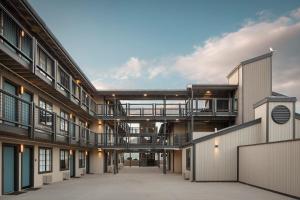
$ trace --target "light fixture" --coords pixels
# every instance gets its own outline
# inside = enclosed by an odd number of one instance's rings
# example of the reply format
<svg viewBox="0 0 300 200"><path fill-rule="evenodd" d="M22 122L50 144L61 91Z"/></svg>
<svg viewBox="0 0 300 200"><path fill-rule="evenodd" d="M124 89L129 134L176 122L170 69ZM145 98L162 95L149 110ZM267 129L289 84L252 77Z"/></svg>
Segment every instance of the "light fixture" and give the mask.
<svg viewBox="0 0 300 200"><path fill-rule="evenodd" d="M147 118L146 121L150 121L151 120Z"/></svg>
<svg viewBox="0 0 300 200"><path fill-rule="evenodd" d="M112 96L115 97L115 94L113 92Z"/></svg>
<svg viewBox="0 0 300 200"><path fill-rule="evenodd" d="M98 120L98 124L99 126L102 125L102 121L100 120Z"/></svg>
<svg viewBox="0 0 300 200"><path fill-rule="evenodd" d="M71 148L69 151L70 156L71 155L73 155L73 152Z"/></svg>
<svg viewBox="0 0 300 200"><path fill-rule="evenodd" d="M179 120L177 117L176 121L178 122Z"/></svg>
<svg viewBox="0 0 300 200"><path fill-rule="evenodd" d="M24 145L22 144L20 144L20 153L23 153L24 151Z"/></svg>
<svg viewBox="0 0 300 200"><path fill-rule="evenodd" d="M80 84L81 82L81 81L77 79L76 82L76 84Z"/></svg>
<svg viewBox="0 0 300 200"><path fill-rule="evenodd" d="M85 124L86 128L88 126L88 122L86 122Z"/></svg>
<svg viewBox="0 0 300 200"><path fill-rule="evenodd" d="M147 97L147 95L148 94L144 93L144 97Z"/></svg>
<svg viewBox="0 0 300 200"><path fill-rule="evenodd" d="M22 86L20 86L20 94L23 94L24 92L24 87Z"/></svg>
<svg viewBox="0 0 300 200"><path fill-rule="evenodd" d="M86 149L85 153L86 157L88 155L88 151Z"/></svg>
<svg viewBox="0 0 300 200"><path fill-rule="evenodd" d="M73 116L71 112L69 117L70 117L71 120L73 117Z"/></svg>
<svg viewBox="0 0 300 200"><path fill-rule="evenodd" d="M86 93L85 97L87 98L88 96Z"/></svg>
<svg viewBox="0 0 300 200"><path fill-rule="evenodd" d="M177 97L178 97L178 94L174 95Z"/></svg>
<svg viewBox="0 0 300 200"><path fill-rule="evenodd" d="M24 37L25 35L25 33L22 29L21 31L21 36Z"/></svg>
<svg viewBox="0 0 300 200"><path fill-rule="evenodd" d="M102 152L102 149L100 148L96 149L99 151L97 152Z"/></svg>
<svg viewBox="0 0 300 200"><path fill-rule="evenodd" d="M211 91L208 90L204 93L207 95L211 95L212 94Z"/></svg>
<svg viewBox="0 0 300 200"><path fill-rule="evenodd" d="M121 119L117 119L118 123L120 120Z"/></svg>
<svg viewBox="0 0 300 200"><path fill-rule="evenodd" d="M220 146L217 144L215 144L214 147L217 148Z"/></svg>

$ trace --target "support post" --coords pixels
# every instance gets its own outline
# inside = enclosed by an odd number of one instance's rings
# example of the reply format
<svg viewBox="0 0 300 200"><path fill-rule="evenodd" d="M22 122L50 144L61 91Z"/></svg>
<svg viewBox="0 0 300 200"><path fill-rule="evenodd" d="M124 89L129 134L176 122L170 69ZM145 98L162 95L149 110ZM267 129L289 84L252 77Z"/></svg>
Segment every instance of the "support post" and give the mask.
<svg viewBox="0 0 300 200"><path fill-rule="evenodd" d="M164 148L163 155L163 174L166 174L166 151Z"/></svg>

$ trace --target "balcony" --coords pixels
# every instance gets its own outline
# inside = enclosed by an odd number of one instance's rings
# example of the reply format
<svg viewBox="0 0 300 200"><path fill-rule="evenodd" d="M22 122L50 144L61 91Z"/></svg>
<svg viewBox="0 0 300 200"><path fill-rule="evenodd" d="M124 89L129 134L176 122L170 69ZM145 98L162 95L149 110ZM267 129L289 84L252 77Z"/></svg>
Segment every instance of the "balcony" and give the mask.
<svg viewBox="0 0 300 200"><path fill-rule="evenodd" d="M0 130L1 136L28 139L40 141L60 144L90 148L98 147L99 144L103 144L103 136L73 122L56 115L56 113L49 111L35 105L31 102L26 101L21 98L0 89Z"/></svg>
<svg viewBox="0 0 300 200"><path fill-rule="evenodd" d="M0 37L0 61L6 68L18 74L48 93L50 95L63 102L69 101L73 103L68 104L71 108L88 117L95 117L96 110L95 109L95 102L73 78L65 69L64 63L59 63L28 31L0 4L0 18L3 22L0 26L1 30Z"/></svg>
<svg viewBox="0 0 300 200"><path fill-rule="evenodd" d="M99 117L107 120L115 118L120 119L126 118L131 119L141 119L141 117L148 119L155 118L155 119L172 118L177 119L189 117L192 115L195 116L236 116L236 111L233 111L233 100L230 98L212 98L208 99L196 99L190 100L185 104L159 104L155 103L151 104L129 104L131 103L114 105L112 104L97 104L97 114Z"/></svg>

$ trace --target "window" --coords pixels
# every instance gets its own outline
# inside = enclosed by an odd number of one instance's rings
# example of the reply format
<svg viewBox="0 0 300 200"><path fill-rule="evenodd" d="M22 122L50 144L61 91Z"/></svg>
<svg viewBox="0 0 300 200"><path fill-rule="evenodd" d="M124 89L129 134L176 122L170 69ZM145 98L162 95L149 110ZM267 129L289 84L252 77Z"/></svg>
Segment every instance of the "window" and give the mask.
<svg viewBox="0 0 300 200"><path fill-rule="evenodd" d="M234 112L237 112L238 110L238 98L234 98L233 107Z"/></svg>
<svg viewBox="0 0 300 200"><path fill-rule="evenodd" d="M69 168L69 151L67 150L60 150L60 168L61 172L63 170L68 170Z"/></svg>
<svg viewBox="0 0 300 200"><path fill-rule="evenodd" d="M186 170L190 170L191 164L191 149L189 148L190 149L186 149Z"/></svg>
<svg viewBox="0 0 300 200"><path fill-rule="evenodd" d="M85 152L83 151L79 151L79 168L84 168L85 166Z"/></svg>
<svg viewBox="0 0 300 200"><path fill-rule="evenodd" d="M69 76L61 67L57 68L59 69L59 80L60 86L62 86L61 90L62 89L63 90L67 89L65 90L69 90L70 86L70 80L69 82L70 78Z"/></svg>
<svg viewBox="0 0 300 200"><path fill-rule="evenodd" d="M41 73L44 75L46 75L48 78L48 75L53 76L54 61L39 47L38 46L37 53L37 63L38 67L42 69ZM46 72L47 74L47 75L45 74Z"/></svg>
<svg viewBox="0 0 300 200"><path fill-rule="evenodd" d="M60 112L60 118L61 116L60 121L60 130L67 132L68 132L69 114L63 111Z"/></svg>
<svg viewBox="0 0 300 200"><path fill-rule="evenodd" d="M39 148L39 173L44 173L51 172L52 170L52 149L48 148Z"/></svg>
<svg viewBox="0 0 300 200"><path fill-rule="evenodd" d="M52 105L46 102L45 100L41 99L39 101L39 108L40 106L39 113L39 123L44 125L51 126L52 126L53 117L52 110Z"/></svg>
<svg viewBox="0 0 300 200"><path fill-rule="evenodd" d="M89 97L85 91L83 89L82 91L82 102L85 106L89 106L88 102L89 104Z"/></svg>
<svg viewBox="0 0 300 200"><path fill-rule="evenodd" d="M79 87L73 80L72 85L72 94L77 98L79 98Z"/></svg>

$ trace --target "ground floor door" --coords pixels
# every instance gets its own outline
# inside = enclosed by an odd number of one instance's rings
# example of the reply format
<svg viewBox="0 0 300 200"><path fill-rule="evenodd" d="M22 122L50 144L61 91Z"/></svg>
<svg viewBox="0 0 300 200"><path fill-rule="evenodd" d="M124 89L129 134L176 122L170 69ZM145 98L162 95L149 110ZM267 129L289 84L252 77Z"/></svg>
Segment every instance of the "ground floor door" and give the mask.
<svg viewBox="0 0 300 200"><path fill-rule="evenodd" d="M32 147L27 146L26 148L25 146L22 154L22 158L21 167L22 165L21 172L21 178L22 188L28 188L32 187L33 183L33 152Z"/></svg>
<svg viewBox="0 0 300 200"><path fill-rule="evenodd" d="M16 146L10 145L3 145L3 158L2 163L3 175L2 184L3 194L7 194L12 193L18 190L18 157L17 150Z"/></svg>
<svg viewBox="0 0 300 200"><path fill-rule="evenodd" d="M75 151L71 151L72 153L70 155L70 177L75 177Z"/></svg>
<svg viewBox="0 0 300 200"><path fill-rule="evenodd" d="M88 152L86 156L86 173L89 174L90 172L90 153Z"/></svg>

